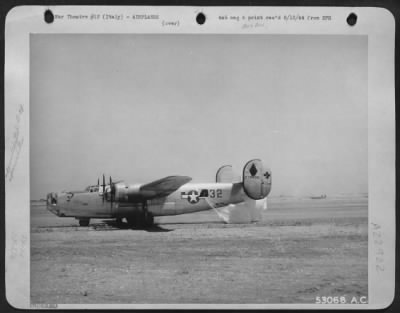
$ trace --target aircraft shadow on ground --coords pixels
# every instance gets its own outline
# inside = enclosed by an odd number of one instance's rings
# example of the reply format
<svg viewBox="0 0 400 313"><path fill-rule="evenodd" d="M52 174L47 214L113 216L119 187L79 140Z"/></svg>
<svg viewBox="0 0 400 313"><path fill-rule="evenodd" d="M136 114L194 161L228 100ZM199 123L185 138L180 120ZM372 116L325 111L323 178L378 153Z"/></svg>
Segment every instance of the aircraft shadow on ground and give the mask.
<svg viewBox="0 0 400 313"><path fill-rule="evenodd" d="M104 221L100 223L91 223L88 227L76 225L65 225L43 226L36 227L39 229L63 229L84 230L88 230L92 229L98 231L110 231L125 230L123 229L130 230L143 230L149 232L169 232L175 229L170 229L164 228L156 224L150 227L140 226L130 226L126 223L119 224L114 221Z"/></svg>
<svg viewBox="0 0 400 313"><path fill-rule="evenodd" d="M104 220L103 222L107 225L118 229L137 230L143 230L149 232L169 232L174 230L172 229L168 229L164 228L157 224L154 224L154 225L150 227L140 226L130 226L126 223L117 223L116 221L110 220Z"/></svg>
<svg viewBox="0 0 400 313"><path fill-rule="evenodd" d="M140 230L150 232L169 232L174 230L174 229L162 227L160 224L155 224L151 227L139 226L130 226L126 223L118 223L114 220L102 220L101 222L97 222L90 223L89 227L80 226L76 224L77 225L63 225L43 226L39 226L36 228L43 229L68 229L83 230L92 229L98 231L106 231L129 230ZM179 221L175 222L163 222L162 225L223 225L227 224L222 221L204 221L196 222L186 221L184 222Z"/></svg>
<svg viewBox="0 0 400 313"><path fill-rule="evenodd" d="M225 222L221 221L200 221L190 222L192 221L177 222L173 221L175 222L163 222L164 225L193 225L210 224L226 224Z"/></svg>

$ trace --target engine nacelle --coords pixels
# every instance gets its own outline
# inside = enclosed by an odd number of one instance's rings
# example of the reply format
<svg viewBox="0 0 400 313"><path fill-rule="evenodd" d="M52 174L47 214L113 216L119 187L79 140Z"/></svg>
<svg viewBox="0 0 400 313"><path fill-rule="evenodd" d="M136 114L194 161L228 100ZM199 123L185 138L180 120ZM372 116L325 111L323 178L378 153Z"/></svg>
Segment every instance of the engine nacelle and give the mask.
<svg viewBox="0 0 400 313"><path fill-rule="evenodd" d="M265 167L260 159L255 159L246 163L243 169L243 188L245 192L248 197L254 200L258 200L267 197L270 192L271 188L271 171L269 168Z"/></svg>
<svg viewBox="0 0 400 313"><path fill-rule="evenodd" d="M125 183L117 183L115 186L115 196L114 200L120 203L134 203L142 201L142 195L140 189L141 185L139 184L126 185Z"/></svg>

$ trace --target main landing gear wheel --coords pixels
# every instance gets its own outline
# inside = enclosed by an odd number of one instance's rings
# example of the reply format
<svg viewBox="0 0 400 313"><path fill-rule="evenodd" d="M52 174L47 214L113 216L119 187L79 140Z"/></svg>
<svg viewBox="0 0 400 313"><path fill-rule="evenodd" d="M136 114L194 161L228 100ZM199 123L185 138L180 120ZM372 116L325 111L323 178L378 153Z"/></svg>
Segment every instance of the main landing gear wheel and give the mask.
<svg viewBox="0 0 400 313"><path fill-rule="evenodd" d="M154 224L154 218L152 214L148 213L144 219L144 225L147 227L152 227Z"/></svg>
<svg viewBox="0 0 400 313"><path fill-rule="evenodd" d="M129 227L133 227L138 226L138 216L129 216L131 217L127 217L126 219L129 226Z"/></svg>
<svg viewBox="0 0 400 313"><path fill-rule="evenodd" d="M86 227L89 226L90 219L79 219L79 225L82 226Z"/></svg>
<svg viewBox="0 0 400 313"><path fill-rule="evenodd" d="M123 225L122 218L116 218L116 225L120 227Z"/></svg>
<svg viewBox="0 0 400 313"><path fill-rule="evenodd" d="M150 227L154 225L154 218L152 214L148 212L147 201L144 201L143 203L143 207L142 224L146 227Z"/></svg>
<svg viewBox="0 0 400 313"><path fill-rule="evenodd" d="M151 213L147 213L146 216L143 214L137 214L137 215L126 218L128 223L129 227L152 227L154 224L154 218L152 214Z"/></svg>

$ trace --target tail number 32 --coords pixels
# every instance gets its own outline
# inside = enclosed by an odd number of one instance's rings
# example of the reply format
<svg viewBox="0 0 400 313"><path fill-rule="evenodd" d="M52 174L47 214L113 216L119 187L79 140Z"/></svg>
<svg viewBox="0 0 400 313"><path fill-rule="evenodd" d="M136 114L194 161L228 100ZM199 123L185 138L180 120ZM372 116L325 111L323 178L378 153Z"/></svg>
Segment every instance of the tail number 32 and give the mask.
<svg viewBox="0 0 400 313"><path fill-rule="evenodd" d="M209 191L209 197L212 198L222 198L222 190L220 189L215 189L217 190L211 189Z"/></svg>

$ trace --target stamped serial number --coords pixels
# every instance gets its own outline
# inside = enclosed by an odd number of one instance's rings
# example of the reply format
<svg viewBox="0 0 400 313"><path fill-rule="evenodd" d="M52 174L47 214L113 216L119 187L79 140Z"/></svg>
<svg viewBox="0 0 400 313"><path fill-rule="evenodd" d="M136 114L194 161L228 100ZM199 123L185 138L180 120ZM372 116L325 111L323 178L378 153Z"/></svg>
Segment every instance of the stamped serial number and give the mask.
<svg viewBox="0 0 400 313"><path fill-rule="evenodd" d="M33 309L55 309L59 306L56 304L32 304L31 302L30 307Z"/></svg>
<svg viewBox="0 0 400 313"><path fill-rule="evenodd" d="M318 304L366 304L368 303L367 298L366 296L361 296L357 297L355 296L351 297L341 296L316 296L315 303Z"/></svg>

